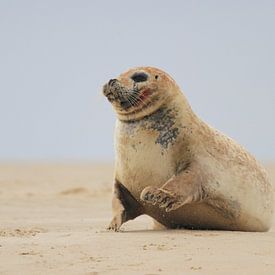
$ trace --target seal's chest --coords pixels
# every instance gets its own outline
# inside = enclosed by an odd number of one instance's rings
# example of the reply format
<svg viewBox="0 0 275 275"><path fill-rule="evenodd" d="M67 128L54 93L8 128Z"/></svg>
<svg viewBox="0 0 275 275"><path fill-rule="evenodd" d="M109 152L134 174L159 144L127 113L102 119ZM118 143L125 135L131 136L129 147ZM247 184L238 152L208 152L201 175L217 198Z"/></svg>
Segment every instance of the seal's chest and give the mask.
<svg viewBox="0 0 275 275"><path fill-rule="evenodd" d="M147 186L162 186L174 173L174 168L172 155L171 151L164 148L160 144L156 142L158 136L158 132L154 130L150 131L142 129L133 129L136 131L129 132L129 129L121 128L117 128L116 137L116 175L121 183L124 185L135 195L139 196L139 193Z"/></svg>

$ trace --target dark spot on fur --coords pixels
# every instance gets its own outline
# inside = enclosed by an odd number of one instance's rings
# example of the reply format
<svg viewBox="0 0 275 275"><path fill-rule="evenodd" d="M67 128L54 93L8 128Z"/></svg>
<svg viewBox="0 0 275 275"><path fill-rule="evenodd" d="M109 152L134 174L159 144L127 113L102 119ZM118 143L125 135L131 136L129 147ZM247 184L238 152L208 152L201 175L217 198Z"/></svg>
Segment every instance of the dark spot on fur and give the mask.
<svg viewBox="0 0 275 275"><path fill-rule="evenodd" d="M161 147L167 149L169 145L173 145L180 131L175 125L176 118L175 117L176 114L174 110L163 107L155 112L147 116L140 120L136 121L132 120L124 122L124 130L127 134L131 136L135 131L137 127L141 127L147 130L152 130L157 132L158 136L155 141L156 144L160 144Z"/></svg>
<svg viewBox="0 0 275 275"><path fill-rule="evenodd" d="M185 171L185 173L189 173L189 171L187 170L190 166L191 164L189 160L183 160L181 161L176 164L176 168L175 173L177 175L181 173L183 171Z"/></svg>
<svg viewBox="0 0 275 275"><path fill-rule="evenodd" d="M155 75L155 79L157 80L159 76L157 75Z"/></svg>
<svg viewBox="0 0 275 275"><path fill-rule="evenodd" d="M175 126L175 115L171 109L163 108L161 108L154 113L146 117L145 118L144 120L148 122L148 125L146 125L146 128L156 130L159 134L155 142L156 144L160 144L163 148L168 148L169 144L173 144L177 137L179 133L179 129Z"/></svg>
<svg viewBox="0 0 275 275"><path fill-rule="evenodd" d="M137 152L137 149L135 144L133 144L131 145L133 149Z"/></svg>

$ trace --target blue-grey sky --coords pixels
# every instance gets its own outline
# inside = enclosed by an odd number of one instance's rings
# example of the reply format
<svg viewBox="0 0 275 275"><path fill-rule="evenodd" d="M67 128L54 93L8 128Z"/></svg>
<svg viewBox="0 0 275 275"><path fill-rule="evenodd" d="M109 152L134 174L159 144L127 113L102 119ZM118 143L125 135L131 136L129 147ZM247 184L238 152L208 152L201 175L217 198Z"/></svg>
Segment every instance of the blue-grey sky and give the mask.
<svg viewBox="0 0 275 275"><path fill-rule="evenodd" d="M209 0L169 1L111 1L53 0L42 1L0 0L0 160L113 160L113 133L115 117L110 105L101 94L101 87L109 79L134 66L147 65L159 67L168 72L178 83L185 93L195 111L207 122L235 139L260 159L265 160L275 159L275 53L275 1L213 1Z"/></svg>

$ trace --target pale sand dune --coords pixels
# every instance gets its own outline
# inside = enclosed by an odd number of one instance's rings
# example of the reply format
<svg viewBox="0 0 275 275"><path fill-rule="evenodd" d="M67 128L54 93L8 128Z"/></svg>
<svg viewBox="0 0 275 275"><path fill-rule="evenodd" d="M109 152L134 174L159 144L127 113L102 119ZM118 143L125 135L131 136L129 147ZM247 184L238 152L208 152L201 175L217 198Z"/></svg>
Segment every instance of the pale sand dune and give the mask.
<svg viewBox="0 0 275 275"><path fill-rule="evenodd" d="M0 165L0 274L136 274L275 274L275 227L269 233L254 233L211 231L172 230L156 231L151 230L151 221L148 217L143 216L122 226L125 232L119 233L107 232L105 228L111 219L111 193L112 171L111 165L22 165ZM270 165L266 166L274 184L275 181L275 166Z"/></svg>

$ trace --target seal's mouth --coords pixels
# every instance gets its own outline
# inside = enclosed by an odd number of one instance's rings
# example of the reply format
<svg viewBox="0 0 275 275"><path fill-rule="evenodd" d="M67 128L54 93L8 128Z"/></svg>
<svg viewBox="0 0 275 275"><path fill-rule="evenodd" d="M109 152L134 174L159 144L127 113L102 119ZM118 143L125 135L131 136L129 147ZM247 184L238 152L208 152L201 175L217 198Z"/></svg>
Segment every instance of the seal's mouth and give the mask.
<svg viewBox="0 0 275 275"><path fill-rule="evenodd" d="M152 91L148 88L142 88L138 89L135 87L129 90L123 87L116 81L111 81L113 82L104 85L103 90L103 94L107 97L108 101L117 107L120 107L122 110L127 111L130 109L134 109L139 108L143 105L143 106L146 105L147 99L150 95Z"/></svg>
<svg viewBox="0 0 275 275"><path fill-rule="evenodd" d="M135 109L147 105L147 99L150 95L151 93L150 89L147 88L143 89L130 91L124 96L118 100L121 106L124 110L127 110L131 108Z"/></svg>

